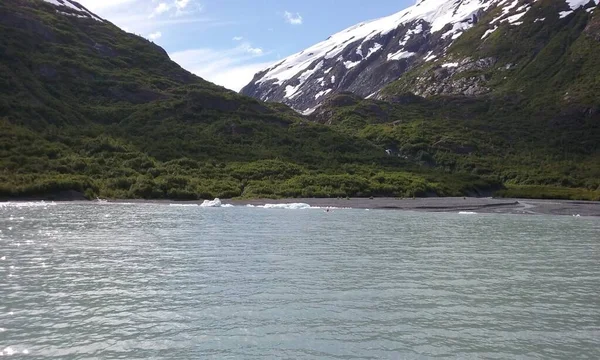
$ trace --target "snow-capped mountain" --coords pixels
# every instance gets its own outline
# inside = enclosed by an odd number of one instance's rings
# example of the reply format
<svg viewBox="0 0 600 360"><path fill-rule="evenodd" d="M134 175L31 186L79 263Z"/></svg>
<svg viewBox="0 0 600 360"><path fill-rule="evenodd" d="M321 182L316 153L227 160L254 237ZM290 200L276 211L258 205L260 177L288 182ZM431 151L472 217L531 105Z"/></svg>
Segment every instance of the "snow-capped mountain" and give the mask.
<svg viewBox="0 0 600 360"><path fill-rule="evenodd" d="M56 11L62 14L69 16L73 16L81 18L87 18L99 21L104 21L104 20L91 12L79 3L75 1L69 0L43 0L44 2L49 3L57 7Z"/></svg>
<svg viewBox="0 0 600 360"><path fill-rule="evenodd" d="M350 91L364 97L373 97L385 86L416 66L443 61L449 46L471 28L485 19L488 28L481 38L481 42L502 26L519 26L523 24L523 18L540 0L418 0L416 4L391 16L359 24L331 36L326 40L281 61L275 65L256 74L252 82L242 89L241 93L266 101L283 102L304 113L311 113L328 94ZM557 16L566 17L578 8L596 5L599 0L558 0ZM448 62L443 66L450 67L459 65Z"/></svg>

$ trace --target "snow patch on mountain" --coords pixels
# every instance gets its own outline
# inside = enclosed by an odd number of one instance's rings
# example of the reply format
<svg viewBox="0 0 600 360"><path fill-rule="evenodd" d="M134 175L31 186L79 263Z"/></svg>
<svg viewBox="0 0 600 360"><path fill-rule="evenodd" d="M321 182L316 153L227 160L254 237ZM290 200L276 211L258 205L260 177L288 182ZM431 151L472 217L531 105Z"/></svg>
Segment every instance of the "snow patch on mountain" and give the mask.
<svg viewBox="0 0 600 360"><path fill-rule="evenodd" d="M470 21L478 11L485 10L493 5L495 1L465 0L459 1L425 0L418 0L415 5L393 15L386 17L358 24L331 36L326 40L315 45L299 53L292 55L269 69L256 83L260 84L275 79L275 84L280 85L306 69L319 58L330 59L339 56L350 42L361 41L357 54L362 55L361 45L373 38L387 34L402 25L419 19L430 24L430 32L436 32L442 29L448 24L453 24L452 36L460 33L470 26L466 22ZM412 31L411 35L417 34L423 31L423 25L419 24ZM345 67L351 68L356 66L355 61L343 60L349 63Z"/></svg>
<svg viewBox="0 0 600 360"><path fill-rule="evenodd" d="M388 54L387 59L389 60L387 61L394 60L399 60L409 58L416 55L415 53L409 52L402 50L392 54Z"/></svg>
<svg viewBox="0 0 600 360"><path fill-rule="evenodd" d="M69 10L69 12L57 10L58 13L69 16L74 16L80 18L88 18L103 22L104 20L88 10L83 6L77 2L69 0L42 0L53 5L59 8L65 8Z"/></svg>
<svg viewBox="0 0 600 360"><path fill-rule="evenodd" d="M588 0L566 0L572 10L575 10L579 8L588 4L589 4L590 1ZM594 3L597 4L600 2L598 0L594 0Z"/></svg>
<svg viewBox="0 0 600 360"><path fill-rule="evenodd" d="M312 69L307 70L301 74L299 78L298 77L299 84L295 86L289 86L291 85L286 86L286 93L285 98L292 99L302 93L298 91L311 76L318 71L323 67L323 61L321 61Z"/></svg>
<svg viewBox="0 0 600 360"><path fill-rule="evenodd" d="M316 108L327 94L347 91L363 96L374 94L412 68L426 62L440 61L445 63L441 67L456 67L452 60L444 60L451 45L467 31L485 19L487 27L480 38L484 40L503 26L521 26L528 15L542 0L417 0L415 5L390 16L358 24L335 34L320 43L287 58L257 74L251 83L242 89L242 93L262 100L281 101L300 111ZM559 16L564 17L581 7L591 5L589 0L560 0ZM493 11L493 20L485 16ZM597 5L600 0L593 0Z"/></svg>
<svg viewBox="0 0 600 360"><path fill-rule="evenodd" d="M329 89L321 91L315 95L315 100L319 99L319 98L324 96L328 94L334 90L332 89Z"/></svg>

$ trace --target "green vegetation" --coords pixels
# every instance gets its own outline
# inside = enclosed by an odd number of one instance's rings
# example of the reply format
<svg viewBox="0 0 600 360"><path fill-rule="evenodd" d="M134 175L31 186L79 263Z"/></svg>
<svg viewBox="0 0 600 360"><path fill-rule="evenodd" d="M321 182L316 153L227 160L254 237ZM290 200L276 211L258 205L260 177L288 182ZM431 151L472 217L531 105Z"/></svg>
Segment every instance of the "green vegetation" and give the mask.
<svg viewBox="0 0 600 360"><path fill-rule="evenodd" d="M453 196L488 194L507 186L499 195L508 196L596 199L600 188L600 174L598 104L595 80L568 80L596 65L597 60L586 60L599 46L587 39L563 37L569 45L559 71L533 90L533 79L514 77L528 87L498 85L502 92L485 98L437 97L426 99L403 93L412 87L411 80L428 69L416 70L385 90L389 96L403 99L396 103L360 99L348 94L333 96L310 120L300 116L284 105L262 103L208 83L178 67L161 48L135 35L125 33L112 24L58 14L53 6L41 1L4 0L0 7L0 198L64 198L82 196L93 198L195 199L240 197ZM550 95L559 82L572 95L566 103ZM577 30L581 36L587 18L577 14ZM451 51L467 51L463 42L457 42ZM547 76L543 63L537 77Z"/></svg>
<svg viewBox="0 0 600 360"><path fill-rule="evenodd" d="M506 189L501 190L496 193L497 196L511 198L522 198L545 199L583 200L594 201L600 201L600 191L593 191L585 189L575 188L576 189L544 186L510 186Z"/></svg>
<svg viewBox="0 0 600 360"><path fill-rule="evenodd" d="M322 110L327 113L327 122L334 128L349 135L358 136L390 150L395 157L429 168L451 174L470 174L487 180L501 183L510 188L514 186L537 186L574 189L566 189L563 194L574 194L571 198L579 199L581 193L600 191L600 162L597 120L581 123L570 128L549 126L546 122L523 121L516 110L503 115L500 110L512 105L488 99L469 99L462 97L440 97L428 99L414 99L411 103L395 104L372 100L364 100L343 93L337 97L353 97L355 102L343 101L344 106L334 106L333 103L339 103L334 96L315 116L318 121ZM521 187L520 195L527 197L543 197L532 187ZM530 194L525 193L528 188L532 190Z"/></svg>
<svg viewBox="0 0 600 360"><path fill-rule="evenodd" d="M494 12L489 13L472 29L459 38L450 48L445 58L417 67L383 90L383 96L395 104L371 101L356 101L350 106L332 108L333 120L328 121L349 134L354 134L395 150L402 156L450 172L465 172L502 182L508 189L497 194L505 196L586 199L595 199L600 188L600 48L600 11L591 14L581 9L562 19L557 15L566 5L559 1L535 2L523 19L523 25L515 26L505 23L488 37L482 40L484 33L493 26L488 23L499 15ZM426 86L442 81L449 84L466 78L491 90L483 95L468 97L449 94L422 99L415 98L408 93L422 93ZM468 62L486 58L491 66L469 67L464 70L441 69L440 64L447 62Z"/></svg>
<svg viewBox="0 0 600 360"><path fill-rule="evenodd" d="M142 38L122 31L111 24L59 14L52 5L39 1L6 0L0 3L0 94L0 198L55 197L62 198L82 194L87 197L168 199L194 199L219 197L378 196L460 195L487 191L500 186L496 182L465 174L454 175L422 168L398 158L389 158L382 149L366 139L336 131L326 126L309 122L284 105L261 103L199 79L173 63L162 49Z"/></svg>

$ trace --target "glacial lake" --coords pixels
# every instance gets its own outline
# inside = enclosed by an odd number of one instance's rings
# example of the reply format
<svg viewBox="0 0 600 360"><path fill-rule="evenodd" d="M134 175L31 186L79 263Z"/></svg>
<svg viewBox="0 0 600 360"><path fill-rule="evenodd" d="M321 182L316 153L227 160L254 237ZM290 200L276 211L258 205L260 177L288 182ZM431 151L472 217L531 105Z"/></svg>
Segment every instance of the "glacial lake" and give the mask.
<svg viewBox="0 0 600 360"><path fill-rule="evenodd" d="M532 216L351 210L230 207L210 208L149 203L134 204L66 203L0 203L0 355L10 358L39 359L424 359L436 358L486 359L600 359L600 218L566 216Z"/></svg>

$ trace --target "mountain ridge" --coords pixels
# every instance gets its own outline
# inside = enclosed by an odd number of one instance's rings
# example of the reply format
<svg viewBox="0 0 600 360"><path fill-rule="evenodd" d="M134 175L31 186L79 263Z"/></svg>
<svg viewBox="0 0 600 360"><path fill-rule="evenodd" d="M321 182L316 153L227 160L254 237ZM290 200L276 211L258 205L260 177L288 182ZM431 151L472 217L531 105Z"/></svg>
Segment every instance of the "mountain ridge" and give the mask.
<svg viewBox="0 0 600 360"><path fill-rule="evenodd" d="M557 7L555 16L564 18L581 9L589 11L598 1L574 0L536 0L532 1L512 0L494 0L482 1L474 0L456 1L422 0L412 6L393 15L356 25L333 35L324 41L295 54L256 74L252 82L242 89L241 93L266 101L282 102L305 114L309 114L320 104L324 97L333 93L349 91L366 98L375 96L387 85L398 79L411 69L444 59L448 54L448 50L454 43L486 17L489 27L479 40L487 38L500 28L521 26L531 10L550 5Z"/></svg>
<svg viewBox="0 0 600 360"><path fill-rule="evenodd" d="M447 174L396 158L389 158L383 149L369 141L307 120L283 104L264 103L208 82L188 72L169 59L164 49L139 36L125 32L109 22L99 20L72 2L60 1L56 4L35 0L5 0L0 3L0 199L26 198L57 199L86 197L166 199L191 200L203 198L260 197L418 196L430 194L446 196L484 193L501 186L497 181L467 174Z"/></svg>

